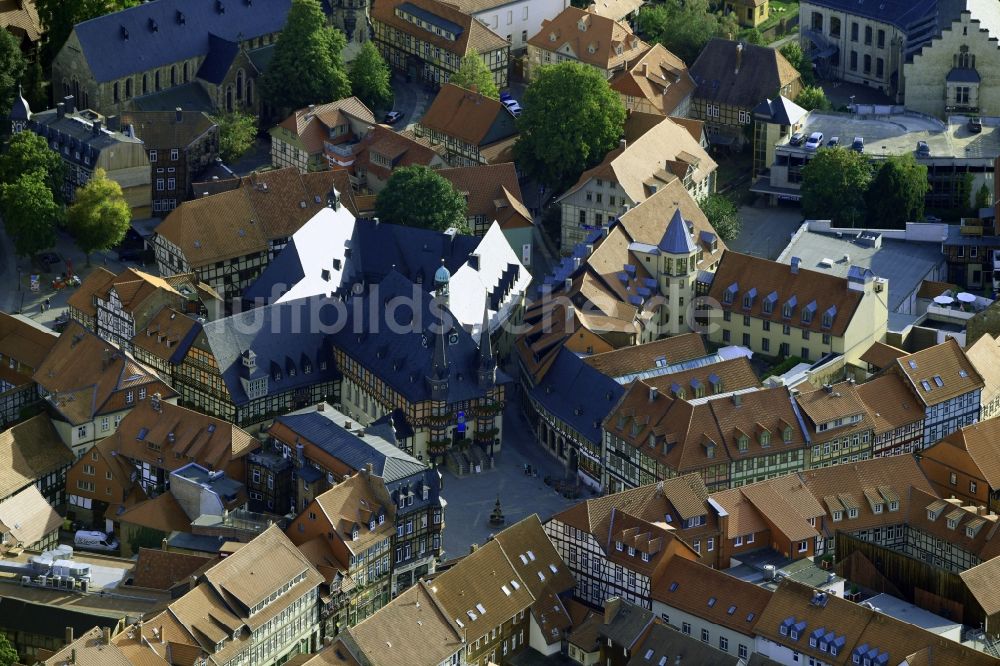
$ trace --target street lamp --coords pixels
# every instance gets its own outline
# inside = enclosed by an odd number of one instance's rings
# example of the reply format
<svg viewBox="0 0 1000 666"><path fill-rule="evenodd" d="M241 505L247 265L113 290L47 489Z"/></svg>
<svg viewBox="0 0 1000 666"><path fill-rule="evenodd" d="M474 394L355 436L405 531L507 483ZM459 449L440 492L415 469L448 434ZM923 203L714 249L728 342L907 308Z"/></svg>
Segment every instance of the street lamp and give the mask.
<svg viewBox="0 0 1000 666"><path fill-rule="evenodd" d="M856 113L856 109L854 105L855 95L850 95L849 100L849 109L852 113Z"/></svg>

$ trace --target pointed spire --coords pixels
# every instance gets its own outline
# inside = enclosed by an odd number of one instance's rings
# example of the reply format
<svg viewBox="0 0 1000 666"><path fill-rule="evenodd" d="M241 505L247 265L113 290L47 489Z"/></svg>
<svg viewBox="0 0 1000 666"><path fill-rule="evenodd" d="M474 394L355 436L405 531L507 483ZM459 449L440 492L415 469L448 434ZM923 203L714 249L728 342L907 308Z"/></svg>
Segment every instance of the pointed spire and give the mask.
<svg viewBox="0 0 1000 666"><path fill-rule="evenodd" d="M487 300L484 304L483 322L482 320L479 343L479 359L478 378L480 388L486 389L494 385L495 381L497 364L493 353L489 330L489 304Z"/></svg>
<svg viewBox="0 0 1000 666"><path fill-rule="evenodd" d="M674 213L658 246L660 250L669 254L689 254L697 250L696 246L691 238L687 223L681 214L678 207Z"/></svg>
<svg viewBox="0 0 1000 666"><path fill-rule="evenodd" d="M25 121L30 120L32 114L28 103L23 96L23 92L21 86L19 85L18 90L18 94L13 101L10 116L11 121Z"/></svg>

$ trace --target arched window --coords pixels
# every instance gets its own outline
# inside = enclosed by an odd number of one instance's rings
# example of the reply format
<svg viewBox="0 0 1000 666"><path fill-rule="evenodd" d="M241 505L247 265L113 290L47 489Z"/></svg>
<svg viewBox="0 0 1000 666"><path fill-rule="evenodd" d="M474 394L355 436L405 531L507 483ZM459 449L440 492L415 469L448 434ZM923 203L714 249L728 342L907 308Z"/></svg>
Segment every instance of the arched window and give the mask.
<svg viewBox="0 0 1000 666"><path fill-rule="evenodd" d="M226 110L229 112L233 111L233 86L229 84L226 88Z"/></svg>
<svg viewBox="0 0 1000 666"><path fill-rule="evenodd" d="M237 73L236 82L236 98L238 101L242 101L244 96L244 72L241 68Z"/></svg>
<svg viewBox="0 0 1000 666"><path fill-rule="evenodd" d="M189 81L189 66L187 62L186 62L184 63L183 64L183 80L185 83Z"/></svg>
<svg viewBox="0 0 1000 666"><path fill-rule="evenodd" d="M132 95L132 80L133 79L129 78L125 80L125 100L131 99Z"/></svg>
<svg viewBox="0 0 1000 666"><path fill-rule="evenodd" d="M170 71L170 85L173 86L177 85L177 70L176 65L172 65Z"/></svg>
<svg viewBox="0 0 1000 666"><path fill-rule="evenodd" d="M142 76L142 80L141 93L144 95L148 93L148 75L144 73Z"/></svg>
<svg viewBox="0 0 1000 666"><path fill-rule="evenodd" d="M80 85L78 80L74 79L72 85L72 94L74 98L75 104L79 107L81 102L80 95Z"/></svg>
<svg viewBox="0 0 1000 666"><path fill-rule="evenodd" d="M245 96L247 105L253 105L253 81L248 76L246 83L246 89Z"/></svg>
<svg viewBox="0 0 1000 666"><path fill-rule="evenodd" d="M160 72L158 69L154 74L154 80L155 90L158 91L161 89L161 79Z"/></svg>
<svg viewBox="0 0 1000 666"><path fill-rule="evenodd" d="M117 81L113 83L113 102L117 104L120 100L120 85Z"/></svg>

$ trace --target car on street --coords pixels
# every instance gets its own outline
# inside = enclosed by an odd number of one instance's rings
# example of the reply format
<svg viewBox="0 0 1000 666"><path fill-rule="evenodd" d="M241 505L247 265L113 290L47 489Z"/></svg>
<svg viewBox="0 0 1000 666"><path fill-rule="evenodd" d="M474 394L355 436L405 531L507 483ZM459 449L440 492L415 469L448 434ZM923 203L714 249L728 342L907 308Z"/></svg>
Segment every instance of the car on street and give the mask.
<svg viewBox="0 0 1000 666"><path fill-rule="evenodd" d="M824 137L823 132L813 132L806 141L804 145L804 149L815 151L822 145Z"/></svg>
<svg viewBox="0 0 1000 666"><path fill-rule="evenodd" d="M968 124L968 128L970 132L974 133L978 133L982 132L982 122L981 118L973 116L969 119Z"/></svg>
<svg viewBox="0 0 1000 666"><path fill-rule="evenodd" d="M522 108L516 100L510 99L502 102L503 104L512 115L516 117L521 116Z"/></svg>
<svg viewBox="0 0 1000 666"><path fill-rule="evenodd" d="M916 154L919 157L930 157L930 150L929 146L926 141L917 141Z"/></svg>
<svg viewBox="0 0 1000 666"><path fill-rule="evenodd" d="M805 138L804 132L798 131L791 135L789 142L789 146L801 146Z"/></svg>
<svg viewBox="0 0 1000 666"><path fill-rule="evenodd" d="M840 141L839 137L834 136L827 143L827 147L835 147L839 145Z"/></svg>
<svg viewBox="0 0 1000 666"><path fill-rule="evenodd" d="M863 137L857 136L852 141L851 149L855 151L860 153L864 153L864 141Z"/></svg>
<svg viewBox="0 0 1000 666"><path fill-rule="evenodd" d="M397 123L403 116L402 112L394 111L389 111L384 118L384 123L391 125Z"/></svg>

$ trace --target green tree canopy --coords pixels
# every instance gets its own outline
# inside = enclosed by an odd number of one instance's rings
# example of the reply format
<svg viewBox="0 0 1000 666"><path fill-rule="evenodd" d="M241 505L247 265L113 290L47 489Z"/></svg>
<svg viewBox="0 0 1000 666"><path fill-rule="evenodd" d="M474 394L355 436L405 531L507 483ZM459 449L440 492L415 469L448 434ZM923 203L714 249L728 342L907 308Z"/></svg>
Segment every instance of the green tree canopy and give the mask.
<svg viewBox="0 0 1000 666"><path fill-rule="evenodd" d="M450 182L433 170L421 165L414 165L394 170L384 188L379 194L376 201L376 212L380 219L387 222L442 231L450 227L458 228L461 233L469 233L466 212L467 208L465 200Z"/></svg>
<svg viewBox="0 0 1000 666"><path fill-rule="evenodd" d="M868 224L878 228L904 228L907 221L923 219L925 195L930 188L927 178L927 166L918 163L913 154L888 157L878 169L865 194Z"/></svg>
<svg viewBox="0 0 1000 666"><path fill-rule="evenodd" d="M449 78L449 82L467 89L476 90L483 95L498 100L499 94L493 75L477 51L472 50L461 59L459 70Z"/></svg>
<svg viewBox="0 0 1000 666"><path fill-rule="evenodd" d="M527 173L544 183L558 189L574 182L584 170L600 162L608 151L616 146L624 130L625 110L618 94L612 90L599 70L579 63L564 62L556 65L544 66L539 70L537 79L527 88L524 97L524 110L518 121L520 135L515 147L515 157Z"/></svg>
<svg viewBox="0 0 1000 666"><path fill-rule="evenodd" d="M803 167L801 190L803 215L808 219L832 219L837 226L855 226L865 220L865 193L872 178L872 166L863 154L839 146L820 149L816 156Z"/></svg>
<svg viewBox="0 0 1000 666"><path fill-rule="evenodd" d="M79 247L86 253L89 266L91 252L102 250L107 250L121 243L130 226L131 212L118 182L109 179L104 169L97 169L90 180L82 187L77 190L75 203L69 208L67 218L69 231L73 234Z"/></svg>
<svg viewBox="0 0 1000 666"><path fill-rule="evenodd" d="M138 0L35 0L35 4L41 22L46 29L42 53L45 63L50 63L65 43L74 26L78 23L140 4Z"/></svg>
<svg viewBox="0 0 1000 666"><path fill-rule="evenodd" d="M637 21L640 32L649 36L651 40L659 43L688 63L693 63L709 40L714 37L729 38L737 34L738 26L734 15L725 16L711 10L708 0L667 0L661 4L647 5L641 9Z"/></svg>
<svg viewBox="0 0 1000 666"><path fill-rule="evenodd" d="M824 110L829 109L831 105L822 88L815 86L806 86L800 92L794 101L798 105L807 111L816 110Z"/></svg>
<svg viewBox="0 0 1000 666"><path fill-rule="evenodd" d="M42 172L35 170L19 174L13 181L4 180L0 188L0 209L3 213L7 234L11 237L16 254L21 257L29 257L40 251L53 247L56 241L56 229L62 215L62 207L54 201L51 190L47 186Z"/></svg>
<svg viewBox="0 0 1000 666"><path fill-rule="evenodd" d="M37 171L41 173L43 181L50 190L55 201L62 202L62 189L65 176L65 165L58 153L50 149L45 139L28 130L17 134L10 139L5 153L0 156L0 183L12 183L22 174Z"/></svg>
<svg viewBox="0 0 1000 666"><path fill-rule="evenodd" d="M0 666L13 666L19 663L18 654L16 650L5 634L0 633Z"/></svg>
<svg viewBox="0 0 1000 666"><path fill-rule="evenodd" d="M5 117L9 115L19 82L21 82L26 68L26 64L18 43L12 34L5 29L0 31L0 73L0 117ZM9 125L5 125L2 133L6 134L9 130Z"/></svg>
<svg viewBox="0 0 1000 666"><path fill-rule="evenodd" d="M273 58L261 80L261 91L264 98L277 109L289 111L350 96L351 86L341 55L347 40L340 31L327 25L319 0L292 0L285 27L278 39Z"/></svg>
<svg viewBox="0 0 1000 666"><path fill-rule="evenodd" d="M353 94L375 112L391 109L393 98L393 93L390 83L390 70L373 42L368 41L363 44L350 69L350 77Z"/></svg>
<svg viewBox="0 0 1000 666"><path fill-rule="evenodd" d="M742 224L738 214L738 209L734 202L726 196L721 194L711 194L701 203L700 207L719 236L725 241L730 241L738 237L742 228Z"/></svg>
<svg viewBox="0 0 1000 666"><path fill-rule="evenodd" d="M27 63L25 72L22 78L22 93L32 109L45 109L49 107L49 100L46 81L42 67L38 57L31 62Z"/></svg>
<svg viewBox="0 0 1000 666"><path fill-rule="evenodd" d="M984 182L976 194L976 208L980 209L988 207L992 204L993 196L988 185Z"/></svg>
<svg viewBox="0 0 1000 666"><path fill-rule="evenodd" d="M811 61L806 56L797 40L784 45L780 50L782 54L795 69L799 71L803 84L807 86L815 85Z"/></svg>
<svg viewBox="0 0 1000 666"><path fill-rule="evenodd" d="M219 128L219 145L220 155L224 161L229 162L235 161L245 154L253 146L257 133L257 120L254 115L236 111L213 117Z"/></svg>

